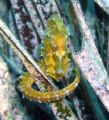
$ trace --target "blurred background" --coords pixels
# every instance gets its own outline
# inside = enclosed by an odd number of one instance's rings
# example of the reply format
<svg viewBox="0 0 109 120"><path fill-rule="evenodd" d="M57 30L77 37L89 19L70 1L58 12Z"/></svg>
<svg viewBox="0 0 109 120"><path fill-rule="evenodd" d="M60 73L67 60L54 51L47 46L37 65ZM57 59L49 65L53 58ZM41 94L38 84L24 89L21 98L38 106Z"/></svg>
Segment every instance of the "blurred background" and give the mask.
<svg viewBox="0 0 109 120"><path fill-rule="evenodd" d="M20 42L37 62L40 58L39 52L39 48L41 41L42 41L47 30L47 21L52 14L59 14L63 19L69 34L69 38L71 39L72 46L75 52L79 52L82 48L83 38L81 37L81 33L77 19L70 0L0 0L0 17L8 26L14 35L18 38ZM60 110L62 109L57 109L57 115L48 103L41 104L37 102L31 101L27 98L23 97L19 89L19 84L18 80L19 76L23 74L25 70L24 66L19 58L14 51L1 37L0 40L0 92L0 120L57 120L55 119L64 120L71 120L71 118L67 118L64 114L65 111ZM85 17L88 25L93 36L95 43L103 62L106 69L109 75L109 0L79 0ZM81 75L81 81L77 89L70 95L66 98L67 104L71 110L74 115L74 120L78 119L79 120L109 120L109 114L101 102L88 82ZM57 87L65 86L71 82L71 78L74 77L71 73L73 69L74 63L72 58L71 65L68 71L68 74L64 77L62 82ZM58 112L62 113L58 115Z"/></svg>

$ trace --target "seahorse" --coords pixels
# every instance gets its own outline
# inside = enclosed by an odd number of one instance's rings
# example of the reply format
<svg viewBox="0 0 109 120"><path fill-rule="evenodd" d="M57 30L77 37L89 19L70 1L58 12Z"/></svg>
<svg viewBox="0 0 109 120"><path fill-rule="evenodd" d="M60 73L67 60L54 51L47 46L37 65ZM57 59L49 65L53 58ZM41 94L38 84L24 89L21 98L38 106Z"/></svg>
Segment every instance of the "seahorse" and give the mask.
<svg viewBox="0 0 109 120"><path fill-rule="evenodd" d="M44 38L42 42L41 51L41 57L42 57L38 64L39 66L45 74L45 75L50 77L54 79L58 82L66 73L67 69L69 66L69 59L67 49L68 37L68 33L61 17L57 15L52 15L48 21L47 29L48 31ZM18 79L20 79L20 85L23 95L30 99L41 102L50 102L61 99L70 94L77 86L80 80L79 72L78 72L77 68L75 68L76 76L74 80L71 84L64 88L60 90L56 90L44 92L38 91L32 88L32 84L35 83L35 80L31 77L29 73L27 72L22 76Z"/></svg>

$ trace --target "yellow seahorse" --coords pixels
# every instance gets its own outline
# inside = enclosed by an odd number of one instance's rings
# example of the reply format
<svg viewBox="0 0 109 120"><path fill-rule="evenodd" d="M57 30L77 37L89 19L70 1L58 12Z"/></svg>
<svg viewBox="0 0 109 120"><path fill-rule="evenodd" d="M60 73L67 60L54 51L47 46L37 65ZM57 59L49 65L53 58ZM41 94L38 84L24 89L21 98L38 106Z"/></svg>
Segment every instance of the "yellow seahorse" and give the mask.
<svg viewBox="0 0 109 120"><path fill-rule="evenodd" d="M39 66L46 75L47 76L54 78L57 82L58 81L66 74L67 69L69 65L69 61L67 49L68 38L68 34L65 26L63 22L62 18L57 15L52 15L48 21L48 30L47 34L42 42L41 53L42 58L41 59L38 64L39 64ZM29 73L26 72L23 76L20 77L20 84L22 93L28 98L41 102L49 102L61 99L70 94L77 86L79 82L80 78L79 74L77 69L75 69L76 75L76 77L72 83L66 87L60 90L54 91L41 92L36 90L32 88L32 84L35 83L35 80L31 77Z"/></svg>

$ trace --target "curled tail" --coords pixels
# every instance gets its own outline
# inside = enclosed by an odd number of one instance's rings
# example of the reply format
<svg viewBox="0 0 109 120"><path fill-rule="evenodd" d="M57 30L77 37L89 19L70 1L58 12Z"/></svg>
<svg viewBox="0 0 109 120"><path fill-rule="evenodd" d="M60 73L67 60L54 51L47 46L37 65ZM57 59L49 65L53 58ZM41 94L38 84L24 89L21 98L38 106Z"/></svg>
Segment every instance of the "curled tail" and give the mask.
<svg viewBox="0 0 109 120"><path fill-rule="evenodd" d="M80 80L80 77L77 69L75 69L76 75L75 79L74 80L71 84L64 88L59 90L55 91L41 92L36 90L32 88L32 84L35 82L29 74L30 73L25 73L24 75L20 77L20 82L21 90L23 94L23 95L32 100L40 102L50 102L58 100L63 98L70 94L78 85Z"/></svg>

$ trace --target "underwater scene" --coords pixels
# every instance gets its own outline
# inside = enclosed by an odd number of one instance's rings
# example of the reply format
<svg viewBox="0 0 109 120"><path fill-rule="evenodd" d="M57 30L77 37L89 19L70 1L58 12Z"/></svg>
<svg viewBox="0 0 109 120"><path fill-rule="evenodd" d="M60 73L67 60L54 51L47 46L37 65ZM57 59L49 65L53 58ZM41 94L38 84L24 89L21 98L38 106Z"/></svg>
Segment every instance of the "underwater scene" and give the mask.
<svg viewBox="0 0 109 120"><path fill-rule="evenodd" d="M0 0L0 120L109 120L109 0Z"/></svg>

